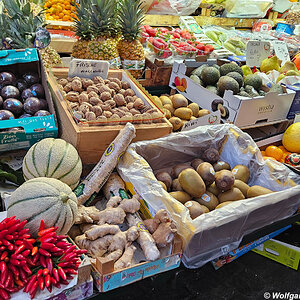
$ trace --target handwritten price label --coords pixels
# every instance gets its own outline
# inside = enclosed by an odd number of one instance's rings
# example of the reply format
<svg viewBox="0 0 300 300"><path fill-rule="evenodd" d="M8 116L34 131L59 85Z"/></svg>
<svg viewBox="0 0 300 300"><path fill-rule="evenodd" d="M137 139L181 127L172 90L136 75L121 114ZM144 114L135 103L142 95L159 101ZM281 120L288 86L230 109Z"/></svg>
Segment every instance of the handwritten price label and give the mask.
<svg viewBox="0 0 300 300"><path fill-rule="evenodd" d="M254 66L258 67L260 66L262 61L267 58L270 54L270 44L269 42L259 41L250 41L247 43L246 58L246 64L251 67L255 67Z"/></svg>
<svg viewBox="0 0 300 300"><path fill-rule="evenodd" d="M105 61L78 59L74 59L70 61L69 73L69 77L73 77L77 76L83 78L90 78L90 79L96 76L100 76L105 79L106 78L107 78L109 67L109 62Z"/></svg>
<svg viewBox="0 0 300 300"><path fill-rule="evenodd" d="M282 66L286 61L290 61L290 58L288 49L286 43L283 41L281 41L277 40L273 42L274 52L275 50L275 54L281 61L282 59Z"/></svg>

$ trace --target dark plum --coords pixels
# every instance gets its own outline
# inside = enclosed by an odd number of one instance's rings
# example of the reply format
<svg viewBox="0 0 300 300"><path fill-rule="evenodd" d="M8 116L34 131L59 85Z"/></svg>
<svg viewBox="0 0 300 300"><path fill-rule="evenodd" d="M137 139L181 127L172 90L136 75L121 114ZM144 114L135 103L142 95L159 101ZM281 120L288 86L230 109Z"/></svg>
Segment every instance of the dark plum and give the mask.
<svg viewBox="0 0 300 300"><path fill-rule="evenodd" d="M23 112L23 105L19 100L11 98L9 98L5 100L3 104L3 109L7 110L11 112L16 116L18 116L22 114Z"/></svg>
<svg viewBox="0 0 300 300"><path fill-rule="evenodd" d="M7 110L0 110L0 120L5 120L14 119L14 117L13 113Z"/></svg>
<svg viewBox="0 0 300 300"><path fill-rule="evenodd" d="M46 116L51 115L50 112L49 112L45 110L40 110L33 115L35 116Z"/></svg>
<svg viewBox="0 0 300 300"><path fill-rule="evenodd" d="M29 86L31 86L39 82L39 79L38 74L34 73L27 73L23 75L23 79L26 81Z"/></svg>
<svg viewBox="0 0 300 300"><path fill-rule="evenodd" d="M30 114L24 113L26 114L21 115L19 118L19 119L22 118L28 118L33 116Z"/></svg>
<svg viewBox="0 0 300 300"><path fill-rule="evenodd" d="M48 110L48 105L47 100L41 98L40 100L39 98L40 102L40 109L43 110Z"/></svg>
<svg viewBox="0 0 300 300"><path fill-rule="evenodd" d="M0 84L2 87L8 85L14 85L16 81L16 78L14 74L10 72L1 72L0 75Z"/></svg>
<svg viewBox="0 0 300 300"><path fill-rule="evenodd" d="M18 89L15 86L9 85L5 86L1 91L1 95L4 100L10 98L14 98L16 99L20 97L20 93Z"/></svg>
<svg viewBox="0 0 300 300"><path fill-rule="evenodd" d="M43 86L41 84L37 83L37 84L32 85L30 88L35 98L36 97L41 98L45 96L45 92Z"/></svg>
<svg viewBox="0 0 300 300"><path fill-rule="evenodd" d="M31 97L35 97L34 96L32 92L31 89L26 89L24 90L23 91L21 97L23 100L24 102L27 98Z"/></svg>
<svg viewBox="0 0 300 300"><path fill-rule="evenodd" d="M38 98L33 97L28 97L24 103L24 108L25 112L33 115L34 114L40 110L40 102Z"/></svg>
<svg viewBox="0 0 300 300"><path fill-rule="evenodd" d="M20 92L21 93L26 89L29 87L25 80L21 79L19 79L18 81L17 79L16 86L19 90Z"/></svg>
<svg viewBox="0 0 300 300"><path fill-rule="evenodd" d="M0 95L0 108L2 108L3 103L3 99Z"/></svg>

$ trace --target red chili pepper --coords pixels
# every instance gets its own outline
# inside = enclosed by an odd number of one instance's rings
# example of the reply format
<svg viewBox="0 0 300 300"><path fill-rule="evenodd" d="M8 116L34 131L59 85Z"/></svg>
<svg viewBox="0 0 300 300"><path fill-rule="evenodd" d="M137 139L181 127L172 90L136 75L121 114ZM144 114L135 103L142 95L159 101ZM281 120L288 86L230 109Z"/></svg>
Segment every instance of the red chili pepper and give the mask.
<svg viewBox="0 0 300 300"><path fill-rule="evenodd" d="M30 251L32 250L29 249L25 250L22 254L24 257L26 257L32 252Z"/></svg>
<svg viewBox="0 0 300 300"><path fill-rule="evenodd" d="M74 277L71 275L67 274L67 280L69 280L69 281L73 279Z"/></svg>
<svg viewBox="0 0 300 300"><path fill-rule="evenodd" d="M64 285L68 285L70 283L66 280L61 280L60 283Z"/></svg>
<svg viewBox="0 0 300 300"><path fill-rule="evenodd" d="M2 241L4 246L7 246L12 245L10 242L4 239Z"/></svg>
<svg viewBox="0 0 300 300"><path fill-rule="evenodd" d="M26 258L21 254L12 254L11 257L13 259L19 260L23 260Z"/></svg>
<svg viewBox="0 0 300 300"><path fill-rule="evenodd" d="M64 241L59 241L61 242L56 243L56 246L59 248L65 249L65 248L69 247L70 244Z"/></svg>
<svg viewBox="0 0 300 300"><path fill-rule="evenodd" d="M77 270L76 272L75 270L70 268L67 268L63 270L65 271L63 272L75 275L77 274Z"/></svg>
<svg viewBox="0 0 300 300"><path fill-rule="evenodd" d="M19 246L23 244L23 240L17 240L14 244L17 246Z"/></svg>
<svg viewBox="0 0 300 300"><path fill-rule="evenodd" d="M50 250L51 252L55 252L56 251L51 251L51 249L56 248L54 247L58 248L52 243L42 242L40 246L42 248L46 250Z"/></svg>
<svg viewBox="0 0 300 300"><path fill-rule="evenodd" d="M32 250L33 249L33 245L30 243L25 239L23 241L24 245L26 248L27 249Z"/></svg>
<svg viewBox="0 0 300 300"><path fill-rule="evenodd" d="M68 253L67 255L63 257L64 261L69 261L76 257L77 255L77 253Z"/></svg>
<svg viewBox="0 0 300 300"><path fill-rule="evenodd" d="M28 233L29 231L29 229L27 228L25 228L21 230L18 234L20 236L21 236Z"/></svg>
<svg viewBox="0 0 300 300"><path fill-rule="evenodd" d="M21 262L20 260L20 265L23 266L27 265L27 261L26 260L22 260Z"/></svg>
<svg viewBox="0 0 300 300"><path fill-rule="evenodd" d="M66 255L76 249L76 247L77 246L73 245L71 246L65 251L65 255Z"/></svg>
<svg viewBox="0 0 300 300"><path fill-rule="evenodd" d="M47 287L46 287L51 294L52 291L52 285L51 285Z"/></svg>
<svg viewBox="0 0 300 300"><path fill-rule="evenodd" d="M41 277L43 272L43 269L39 269L36 276L37 276L37 278Z"/></svg>
<svg viewBox="0 0 300 300"><path fill-rule="evenodd" d="M64 235L60 235L55 238L58 240L62 240L67 238L69 236Z"/></svg>
<svg viewBox="0 0 300 300"><path fill-rule="evenodd" d="M25 271L21 268L19 270L21 279L24 281L27 281L28 280L28 276Z"/></svg>
<svg viewBox="0 0 300 300"><path fill-rule="evenodd" d="M23 220L25 221L20 222L18 225L17 231L20 231L21 232L26 224L27 224L27 220ZM25 230L29 231L29 229L27 229Z"/></svg>
<svg viewBox="0 0 300 300"><path fill-rule="evenodd" d="M4 237L8 240L13 240L14 238L14 236L10 234L8 234Z"/></svg>
<svg viewBox="0 0 300 300"><path fill-rule="evenodd" d="M51 278L50 274L47 274L45 277L45 283L46 287L49 287L51 284Z"/></svg>
<svg viewBox="0 0 300 300"><path fill-rule="evenodd" d="M32 244L34 244L36 240L33 238L29 238L31 239L26 239L26 241Z"/></svg>
<svg viewBox="0 0 300 300"><path fill-rule="evenodd" d="M24 248L26 248L24 244L23 244L19 246L15 252L15 254L18 254L24 250L26 249Z"/></svg>
<svg viewBox="0 0 300 300"><path fill-rule="evenodd" d="M0 289L0 296L5 300L10 299L10 297L8 293L3 289Z"/></svg>
<svg viewBox="0 0 300 300"><path fill-rule="evenodd" d="M86 254L87 252L87 250L86 249L82 249L80 250L76 250L76 253L79 254Z"/></svg>
<svg viewBox="0 0 300 300"><path fill-rule="evenodd" d="M23 287L24 287L24 285L22 281L20 280L16 280L14 281L18 286Z"/></svg>
<svg viewBox="0 0 300 300"><path fill-rule="evenodd" d="M29 234L23 234L21 238L24 239L28 239L32 236Z"/></svg>
<svg viewBox="0 0 300 300"><path fill-rule="evenodd" d="M10 259L10 263L14 265L19 266L20 265L20 261L12 259Z"/></svg>
<svg viewBox="0 0 300 300"><path fill-rule="evenodd" d="M41 255L40 258L40 263L44 268L48 267L46 265L45 257Z"/></svg>
<svg viewBox="0 0 300 300"><path fill-rule="evenodd" d="M15 225L15 224L19 224L20 222L20 220L16 219L11 219L10 221L6 223L6 225L7 229L8 229Z"/></svg>
<svg viewBox="0 0 300 300"><path fill-rule="evenodd" d="M66 275L64 271L61 267L58 268L58 272L59 276L63 279L61 280L66 280Z"/></svg>
<svg viewBox="0 0 300 300"><path fill-rule="evenodd" d="M40 232L45 229L45 224L43 220L42 219L40 223L39 232Z"/></svg>
<svg viewBox="0 0 300 300"><path fill-rule="evenodd" d="M38 281L40 289L40 290L44 290L45 286L44 279L43 277L39 277Z"/></svg>
<svg viewBox="0 0 300 300"><path fill-rule="evenodd" d="M59 282L59 277L58 270L55 268L53 268L53 276L56 281Z"/></svg>
<svg viewBox="0 0 300 300"><path fill-rule="evenodd" d="M16 266L9 263L8 266L8 268L12 271L14 275L19 276L19 270Z"/></svg>
<svg viewBox="0 0 300 300"><path fill-rule="evenodd" d="M34 264L31 258L27 257L27 263L32 267L36 265Z"/></svg>
<svg viewBox="0 0 300 300"><path fill-rule="evenodd" d="M36 253L33 258L33 260L32 260L35 265L36 263L39 259L40 258L40 254L38 253Z"/></svg>
<svg viewBox="0 0 300 300"><path fill-rule="evenodd" d="M38 236L41 237L42 237L48 234L49 233L53 232L54 230L55 232L55 228L54 227L50 227L50 228L45 229L39 232L38 231Z"/></svg>
<svg viewBox="0 0 300 300"><path fill-rule="evenodd" d="M8 230L8 234L18 231L17 228L18 230L18 225L20 224L17 223L13 225L6 230Z"/></svg>
<svg viewBox="0 0 300 300"><path fill-rule="evenodd" d="M1 241L8 233L8 230L7 229L0 232L0 237Z"/></svg>
<svg viewBox="0 0 300 300"><path fill-rule="evenodd" d="M0 280L1 284L4 284L5 280L6 281L8 273L8 270L5 264L5 268L3 272L1 272Z"/></svg>
<svg viewBox="0 0 300 300"><path fill-rule="evenodd" d="M3 251L7 248L5 246L1 246L0 249L0 251Z"/></svg>
<svg viewBox="0 0 300 300"><path fill-rule="evenodd" d="M41 243L42 242L46 242L47 239L52 238L56 236L56 232L52 232L48 233L48 234L41 237L40 238Z"/></svg>
<svg viewBox="0 0 300 300"><path fill-rule="evenodd" d="M28 266L26 265L22 265L23 270L28 274L31 275L29 274L33 274L32 273Z"/></svg>
<svg viewBox="0 0 300 300"><path fill-rule="evenodd" d="M31 288L36 280L37 276L35 275L33 275L30 279L25 288L23 291L26 293L28 293Z"/></svg>
<svg viewBox="0 0 300 300"><path fill-rule="evenodd" d="M32 256L34 256L38 251L38 247L33 247L32 251L31 252Z"/></svg>
<svg viewBox="0 0 300 300"><path fill-rule="evenodd" d="M59 263L58 266L63 268L67 267L74 268L76 265L70 262L61 262L63 263Z"/></svg>
<svg viewBox="0 0 300 300"><path fill-rule="evenodd" d="M50 274L52 274L53 267L53 263L51 258L47 257L46 260L47 269L48 269Z"/></svg>
<svg viewBox="0 0 300 300"><path fill-rule="evenodd" d="M57 283L53 283L54 286L59 289L61 288L61 286L59 282L55 282Z"/></svg>
<svg viewBox="0 0 300 300"><path fill-rule="evenodd" d="M7 258L8 252L6 251L4 252L3 252L0 259L1 261L5 259L6 256Z"/></svg>
<svg viewBox="0 0 300 300"><path fill-rule="evenodd" d="M8 287L13 278L12 274L9 270L8 273L8 275L6 280L4 284L4 287Z"/></svg>
<svg viewBox="0 0 300 300"><path fill-rule="evenodd" d="M57 282L57 280L55 278L51 277L51 280L52 284L56 284Z"/></svg>
<svg viewBox="0 0 300 300"><path fill-rule="evenodd" d="M59 257L63 255L65 253L62 251L58 251L60 252L52 252L51 255L57 257Z"/></svg>
<svg viewBox="0 0 300 300"><path fill-rule="evenodd" d="M38 288L38 281L35 281L30 290L29 289L29 293L31 297L32 300L34 298Z"/></svg>
<svg viewBox="0 0 300 300"><path fill-rule="evenodd" d="M51 254L47 251L41 248L38 249L40 250L38 250L40 254L47 257L51 257Z"/></svg>
<svg viewBox="0 0 300 300"><path fill-rule="evenodd" d="M43 270L43 275L45 276L49 274L49 270L46 268L44 269Z"/></svg>
<svg viewBox="0 0 300 300"><path fill-rule="evenodd" d="M14 246L11 244L6 248L11 251L14 249Z"/></svg>

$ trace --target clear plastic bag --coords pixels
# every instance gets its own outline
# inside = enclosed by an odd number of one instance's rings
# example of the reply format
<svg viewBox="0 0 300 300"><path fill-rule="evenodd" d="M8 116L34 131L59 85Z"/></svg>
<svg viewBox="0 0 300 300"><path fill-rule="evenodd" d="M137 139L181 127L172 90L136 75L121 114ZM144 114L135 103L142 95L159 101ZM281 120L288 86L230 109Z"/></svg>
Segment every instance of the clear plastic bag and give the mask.
<svg viewBox="0 0 300 300"><path fill-rule="evenodd" d="M156 211L162 208L166 208L175 222L184 243L183 263L190 268L197 268L212 260L225 254L224 249L228 252L238 247L244 235L277 221L290 216L296 212L300 204L300 178L281 163L269 160L264 161L257 146L250 136L233 125L225 124L212 126L202 126L192 130L173 134L156 140L139 142L131 144L117 166L119 173L130 189L139 195L142 201L146 202L147 208L153 216ZM156 179L153 172L171 167L179 163L188 162L200 156L203 150L210 146L221 150L220 159L229 163L233 167L239 163L249 167L251 174L249 185L260 185L279 192L234 202L226 206L202 215L195 219L191 219L187 208L167 193Z"/></svg>
<svg viewBox="0 0 300 300"><path fill-rule="evenodd" d="M164 15L179 15L184 16L189 15L195 12L196 9L200 6L201 0L152 0L148 0L145 4L147 9L147 13L151 14Z"/></svg>
<svg viewBox="0 0 300 300"><path fill-rule="evenodd" d="M300 23L300 3L295 3L290 9L287 16L286 17L286 23L292 25L299 25Z"/></svg>

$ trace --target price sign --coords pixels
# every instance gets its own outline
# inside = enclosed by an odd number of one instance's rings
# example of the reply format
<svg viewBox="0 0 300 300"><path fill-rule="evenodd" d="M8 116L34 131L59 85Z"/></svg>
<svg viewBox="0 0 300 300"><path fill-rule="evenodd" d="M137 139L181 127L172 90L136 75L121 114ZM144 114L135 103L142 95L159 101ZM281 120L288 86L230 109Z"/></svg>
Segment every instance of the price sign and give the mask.
<svg viewBox="0 0 300 300"><path fill-rule="evenodd" d="M84 78L90 78L90 79L96 76L100 76L103 78L107 78L109 67L109 62L105 61L96 60L78 59L74 59L70 61L69 73L69 77L74 77L76 76Z"/></svg>
<svg viewBox="0 0 300 300"><path fill-rule="evenodd" d="M260 66L262 61L267 58L270 54L270 43L265 41L250 41L247 43L246 56L246 64L251 67L255 67L254 66L258 67Z"/></svg>
<svg viewBox="0 0 300 300"><path fill-rule="evenodd" d="M286 61L290 61L290 58L288 49L286 43L283 41L282 41L277 40L273 42L273 46L274 48L275 54L278 58L278 59L282 60L282 66Z"/></svg>
<svg viewBox="0 0 300 300"><path fill-rule="evenodd" d="M186 122L181 131L186 131L195 128L199 126L210 125L220 124L221 117L220 112L221 111L217 111L215 112L204 116L188 122Z"/></svg>

